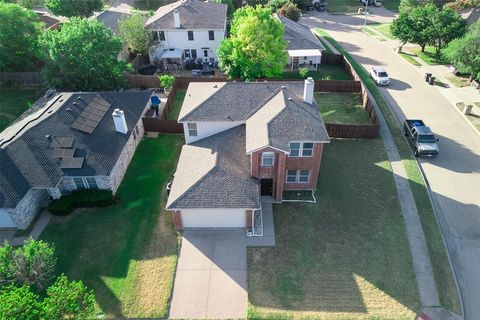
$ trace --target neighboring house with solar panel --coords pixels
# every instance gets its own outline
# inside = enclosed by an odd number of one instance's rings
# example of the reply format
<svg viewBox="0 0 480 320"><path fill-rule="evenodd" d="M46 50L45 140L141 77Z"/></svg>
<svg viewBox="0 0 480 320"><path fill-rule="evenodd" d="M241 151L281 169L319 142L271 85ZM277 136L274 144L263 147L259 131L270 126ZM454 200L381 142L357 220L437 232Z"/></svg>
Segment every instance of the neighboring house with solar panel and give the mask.
<svg viewBox="0 0 480 320"><path fill-rule="evenodd" d="M82 189L106 189L116 192L144 132L141 117L150 106L151 93L146 91L130 92L68 93L61 93L49 100L43 98L0 134L0 228L16 228L25 229L49 198L57 199L70 191Z"/></svg>
<svg viewBox="0 0 480 320"><path fill-rule="evenodd" d="M293 71L301 67L306 67L317 70L321 62L322 52L326 49L308 27L298 23L283 16L275 15L281 22L284 26L285 32L284 38L287 43L287 49L288 59L287 67L292 71Z"/></svg>
<svg viewBox="0 0 480 320"><path fill-rule="evenodd" d="M190 82L178 119L183 124L186 143L182 149L166 207L173 212L176 229L209 227L222 228L252 228L255 215L261 215L261 196L272 197L274 202L282 202L284 190L316 190L322 154L324 144L329 142L328 134L314 99L314 81L309 77L304 83L298 82Z"/></svg>
<svg viewBox="0 0 480 320"><path fill-rule="evenodd" d="M227 5L211 1L189 0L182 0L160 7L153 16L149 18L145 24L145 28L149 31L151 39L149 53L150 61L155 64L162 62L168 67L182 69L186 59L200 59L205 62L217 62L217 49L221 41L225 38L227 22Z"/></svg>

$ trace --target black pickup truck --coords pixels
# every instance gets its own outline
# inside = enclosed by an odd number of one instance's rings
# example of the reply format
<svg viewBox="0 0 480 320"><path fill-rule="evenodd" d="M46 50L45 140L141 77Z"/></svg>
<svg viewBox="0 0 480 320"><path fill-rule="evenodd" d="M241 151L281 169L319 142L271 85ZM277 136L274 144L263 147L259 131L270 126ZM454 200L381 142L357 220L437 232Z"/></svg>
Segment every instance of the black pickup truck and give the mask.
<svg viewBox="0 0 480 320"><path fill-rule="evenodd" d="M407 119L404 123L404 133L410 145L412 146L415 156L434 156L438 155L439 151L438 144L437 145L438 140L432 132L430 128L426 126L422 120L415 120Z"/></svg>

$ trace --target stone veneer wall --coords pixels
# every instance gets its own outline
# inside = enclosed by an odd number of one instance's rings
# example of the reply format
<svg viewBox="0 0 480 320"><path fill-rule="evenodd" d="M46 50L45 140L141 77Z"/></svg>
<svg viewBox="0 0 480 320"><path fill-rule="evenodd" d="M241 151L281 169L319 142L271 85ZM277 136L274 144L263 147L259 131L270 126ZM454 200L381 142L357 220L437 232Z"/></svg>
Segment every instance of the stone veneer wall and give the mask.
<svg viewBox="0 0 480 320"><path fill-rule="evenodd" d="M49 195L46 189L30 189L20 201L15 208L9 209L4 209L10 216L19 229L26 229L29 225L39 210L44 204L49 197Z"/></svg>

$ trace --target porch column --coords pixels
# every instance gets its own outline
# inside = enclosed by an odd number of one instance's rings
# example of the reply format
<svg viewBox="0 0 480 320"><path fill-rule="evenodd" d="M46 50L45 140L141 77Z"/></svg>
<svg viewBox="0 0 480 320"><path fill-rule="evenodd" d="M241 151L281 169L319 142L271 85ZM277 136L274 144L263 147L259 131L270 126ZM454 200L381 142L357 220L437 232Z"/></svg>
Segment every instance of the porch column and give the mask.
<svg viewBox="0 0 480 320"><path fill-rule="evenodd" d="M253 227L253 210L246 210L246 228L248 229L252 229Z"/></svg>
<svg viewBox="0 0 480 320"><path fill-rule="evenodd" d="M284 181L286 173L285 169L286 161L286 155L283 153L278 153L278 167L276 181L274 197L276 202L281 202L283 198Z"/></svg>

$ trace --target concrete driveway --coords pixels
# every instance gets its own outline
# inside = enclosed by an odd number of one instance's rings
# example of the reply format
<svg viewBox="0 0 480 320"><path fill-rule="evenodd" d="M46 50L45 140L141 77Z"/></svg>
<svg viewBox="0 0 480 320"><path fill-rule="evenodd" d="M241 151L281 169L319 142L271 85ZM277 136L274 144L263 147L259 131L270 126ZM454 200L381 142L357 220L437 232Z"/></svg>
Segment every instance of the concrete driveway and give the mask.
<svg viewBox="0 0 480 320"><path fill-rule="evenodd" d="M442 231L446 238L447 245L457 277L465 309L465 319L479 319L480 311L480 221L480 138L456 110L453 104L448 101L439 88L427 85L420 70L410 64L394 53L392 41L381 42L360 31L365 19L359 16L330 15L325 13L314 13L300 21L312 27L321 27L334 37L355 59L367 69L373 65L380 65L385 67L392 79L391 85L380 90L394 110L399 121L408 118L419 118L424 120L440 138L440 155L434 159L420 159L420 163L425 173L431 188L434 202L437 210ZM374 14L367 18L372 21L385 22L391 21L394 15L387 10L374 8Z"/></svg>
<svg viewBox="0 0 480 320"><path fill-rule="evenodd" d="M246 239L244 229L232 229L230 230L193 230L184 232L177 268L169 318L174 319L246 319L247 300L246 281L247 276Z"/></svg>

